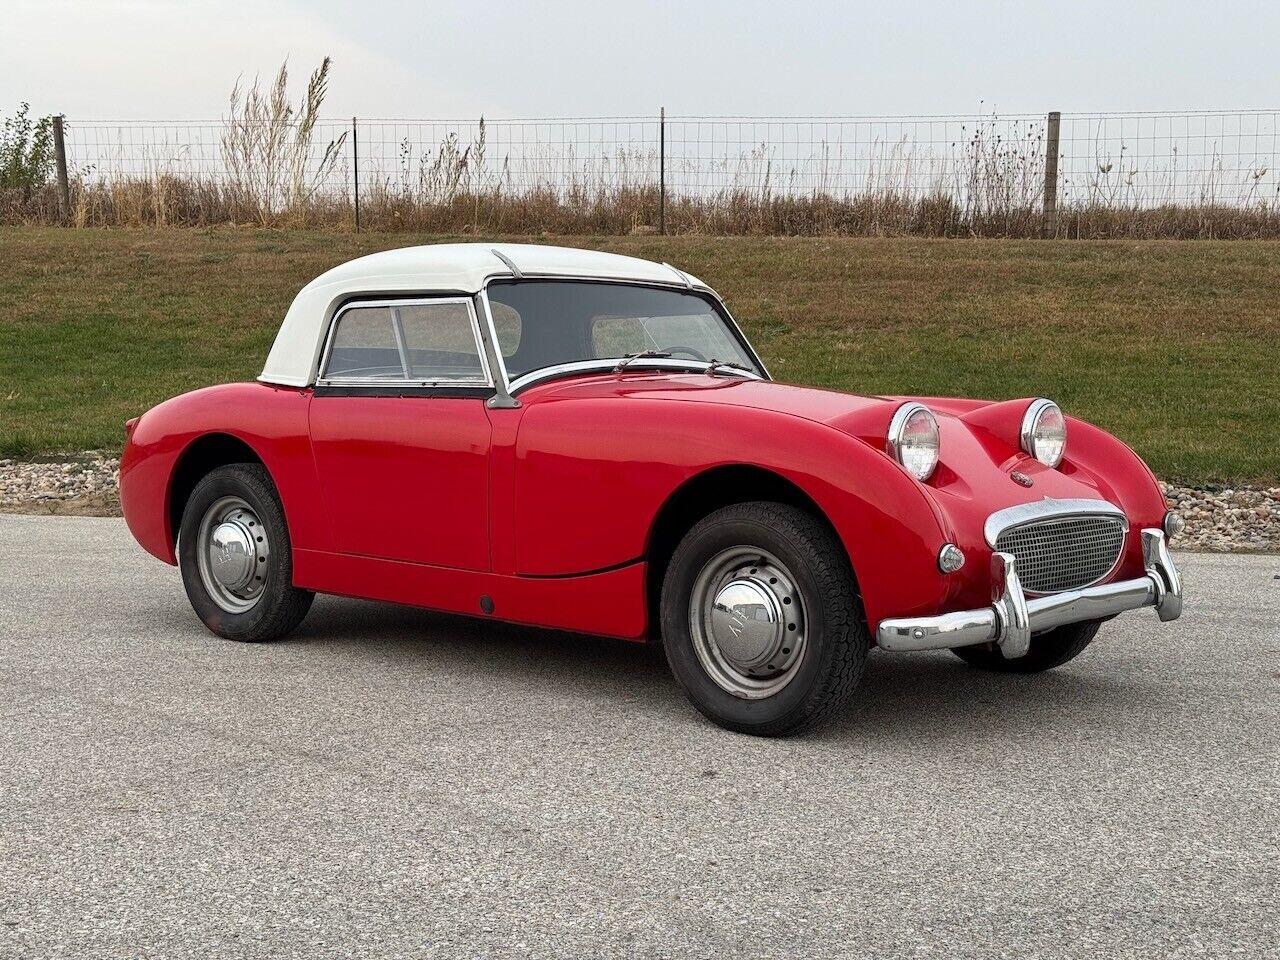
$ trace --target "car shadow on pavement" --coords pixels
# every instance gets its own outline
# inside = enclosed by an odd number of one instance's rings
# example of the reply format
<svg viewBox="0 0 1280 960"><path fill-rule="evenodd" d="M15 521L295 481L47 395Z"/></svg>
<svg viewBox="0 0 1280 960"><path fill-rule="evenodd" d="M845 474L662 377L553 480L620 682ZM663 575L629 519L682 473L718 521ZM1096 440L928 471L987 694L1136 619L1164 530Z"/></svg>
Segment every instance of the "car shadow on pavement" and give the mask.
<svg viewBox="0 0 1280 960"><path fill-rule="evenodd" d="M345 598L323 597L288 644L303 644L344 657L376 657L390 669L409 670L427 676L468 676L530 687L530 694L546 693L546 687L600 699L615 695L669 720L685 715L690 723L705 724L684 698L668 670L660 646L549 630ZM1051 728L1092 709L1147 711L1154 698L1167 697L1169 692L1138 672L1127 672L1108 659L1104 642L1058 670L1027 676L990 673L973 669L948 652L901 654L870 652L864 682L853 701L831 724L809 738L818 741L866 740L967 739L1018 729L1024 736L1040 727Z"/></svg>

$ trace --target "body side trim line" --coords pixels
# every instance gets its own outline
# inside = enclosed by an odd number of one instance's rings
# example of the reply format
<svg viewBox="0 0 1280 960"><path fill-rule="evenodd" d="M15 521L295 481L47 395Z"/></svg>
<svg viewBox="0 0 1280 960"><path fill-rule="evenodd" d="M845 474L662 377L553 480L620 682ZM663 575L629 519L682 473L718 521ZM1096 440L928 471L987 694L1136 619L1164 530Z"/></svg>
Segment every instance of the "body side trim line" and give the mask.
<svg viewBox="0 0 1280 960"><path fill-rule="evenodd" d="M632 559L587 571L559 574L524 574L516 573L511 575L519 579L530 580L565 580L615 572L647 561L643 555Z"/></svg>

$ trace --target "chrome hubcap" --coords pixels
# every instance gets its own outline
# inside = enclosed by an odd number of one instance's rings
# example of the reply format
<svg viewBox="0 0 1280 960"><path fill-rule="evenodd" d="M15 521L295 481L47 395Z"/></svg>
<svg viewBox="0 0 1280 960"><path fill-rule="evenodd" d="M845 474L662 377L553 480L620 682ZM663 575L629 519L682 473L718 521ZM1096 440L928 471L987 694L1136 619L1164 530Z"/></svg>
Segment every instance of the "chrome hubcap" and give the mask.
<svg viewBox="0 0 1280 960"><path fill-rule="evenodd" d="M252 608L260 599L265 585L270 548L267 532L260 519L246 501L237 497L224 497L210 506L200 523L196 555L201 580L210 597L224 610L234 613L242 613Z"/></svg>
<svg viewBox="0 0 1280 960"><path fill-rule="evenodd" d="M229 590L243 589L250 581L256 561L251 532L238 518L221 523L212 531L209 550L210 562L213 575L222 586Z"/></svg>
<svg viewBox="0 0 1280 960"><path fill-rule="evenodd" d="M745 699L757 699L775 695L795 676L802 659L805 643L805 603L790 572L776 557L755 547L739 546L722 551L708 562L694 583L689 610L691 634L699 661L714 682L729 693Z"/></svg>

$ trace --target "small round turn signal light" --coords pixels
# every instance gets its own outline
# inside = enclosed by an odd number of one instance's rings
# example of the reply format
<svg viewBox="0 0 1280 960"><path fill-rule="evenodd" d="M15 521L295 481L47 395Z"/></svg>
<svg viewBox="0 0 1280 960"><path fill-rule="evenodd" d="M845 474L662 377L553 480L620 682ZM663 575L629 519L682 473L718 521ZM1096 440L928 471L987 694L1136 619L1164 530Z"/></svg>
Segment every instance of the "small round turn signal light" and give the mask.
<svg viewBox="0 0 1280 960"><path fill-rule="evenodd" d="M962 551L953 544L947 543L941 549L938 556L938 567L944 573L953 573L961 569L965 562L965 557Z"/></svg>
<svg viewBox="0 0 1280 960"><path fill-rule="evenodd" d="M1162 526L1165 534L1168 539L1172 539L1182 534L1185 528L1185 522L1182 516L1178 513L1174 511L1168 511L1165 515Z"/></svg>

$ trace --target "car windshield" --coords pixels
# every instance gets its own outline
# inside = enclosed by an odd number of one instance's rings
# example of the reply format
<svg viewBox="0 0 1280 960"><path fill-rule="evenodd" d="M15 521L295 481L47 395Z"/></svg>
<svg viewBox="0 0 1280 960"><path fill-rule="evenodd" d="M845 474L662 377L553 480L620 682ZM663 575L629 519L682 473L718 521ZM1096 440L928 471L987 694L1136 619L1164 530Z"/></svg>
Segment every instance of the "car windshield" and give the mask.
<svg viewBox="0 0 1280 960"><path fill-rule="evenodd" d="M761 372L748 350L713 297L695 292L607 282L522 280L492 282L487 289L498 342L510 380L550 366L592 360L616 360L642 353L670 354L670 359L739 365L753 373Z"/></svg>

